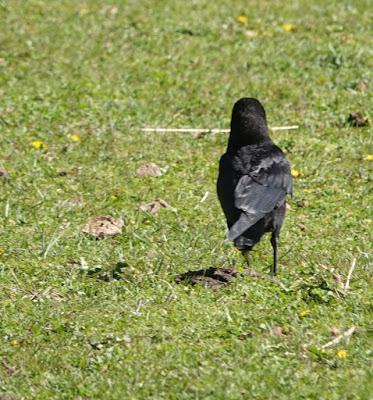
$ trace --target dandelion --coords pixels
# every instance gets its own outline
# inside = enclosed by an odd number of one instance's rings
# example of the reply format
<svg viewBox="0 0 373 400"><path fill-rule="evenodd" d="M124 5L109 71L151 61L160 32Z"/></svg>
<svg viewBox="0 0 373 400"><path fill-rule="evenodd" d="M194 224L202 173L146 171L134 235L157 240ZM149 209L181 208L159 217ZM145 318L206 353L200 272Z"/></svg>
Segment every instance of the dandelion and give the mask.
<svg viewBox="0 0 373 400"><path fill-rule="evenodd" d="M305 310L303 310L298 313L299 317L303 318L311 314L311 310L307 309Z"/></svg>
<svg viewBox="0 0 373 400"><path fill-rule="evenodd" d="M296 26L292 24L288 23L284 23L282 27L285 32L294 32L296 30Z"/></svg>
<svg viewBox="0 0 373 400"><path fill-rule="evenodd" d="M336 354L337 357L341 359L343 359L347 358L348 354L346 350L338 350Z"/></svg>
<svg viewBox="0 0 373 400"><path fill-rule="evenodd" d="M38 149L37 150L46 148L47 146L43 141L39 140L36 140L31 142L31 145L34 149Z"/></svg>
<svg viewBox="0 0 373 400"><path fill-rule="evenodd" d="M79 142L81 139L79 134L73 133L68 134L67 136L71 141L75 142Z"/></svg>
<svg viewBox="0 0 373 400"><path fill-rule="evenodd" d="M248 21L248 17L244 15L241 15L237 17L237 21L243 24L246 24Z"/></svg>
<svg viewBox="0 0 373 400"><path fill-rule="evenodd" d="M364 159L366 161L373 161L373 154L369 154L365 156Z"/></svg>
<svg viewBox="0 0 373 400"><path fill-rule="evenodd" d="M300 171L299 171L293 168L292 167L291 172L292 177L297 178L303 175L302 174Z"/></svg>

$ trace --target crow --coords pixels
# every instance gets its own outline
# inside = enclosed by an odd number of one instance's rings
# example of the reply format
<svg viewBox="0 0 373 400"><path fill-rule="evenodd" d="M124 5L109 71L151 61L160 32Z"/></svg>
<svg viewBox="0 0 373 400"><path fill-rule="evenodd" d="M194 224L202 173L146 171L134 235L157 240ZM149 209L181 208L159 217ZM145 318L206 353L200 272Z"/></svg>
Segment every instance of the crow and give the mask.
<svg viewBox="0 0 373 400"><path fill-rule="evenodd" d="M274 144L269 136L265 111L259 100L252 98L242 98L235 103L232 111L231 126L227 149L220 160L217 184L217 192L219 200L227 221L227 225L229 230L227 236L248 260L248 254L260 240L264 233L272 232L271 241L273 249L273 275L277 274L277 253L279 233L285 217L286 205L286 195L292 195L292 179L290 165L281 149Z"/></svg>

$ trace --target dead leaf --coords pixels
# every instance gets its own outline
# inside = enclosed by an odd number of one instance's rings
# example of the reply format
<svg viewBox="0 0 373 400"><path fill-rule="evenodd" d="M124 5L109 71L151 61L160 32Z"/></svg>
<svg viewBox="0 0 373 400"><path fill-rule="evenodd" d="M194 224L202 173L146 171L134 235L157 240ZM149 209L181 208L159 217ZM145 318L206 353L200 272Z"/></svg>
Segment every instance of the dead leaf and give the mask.
<svg viewBox="0 0 373 400"><path fill-rule="evenodd" d="M341 330L338 328L334 327L333 326L330 330L331 335L334 337L336 337L340 335L341 334Z"/></svg>
<svg viewBox="0 0 373 400"><path fill-rule="evenodd" d="M109 216L99 216L92 218L86 223L82 229L83 232L93 236L97 238L97 239L101 239L108 236L114 236L122 232L122 228L124 224L123 220L119 219L115 219Z"/></svg>
<svg viewBox="0 0 373 400"><path fill-rule="evenodd" d="M4 169L0 169L0 177L6 179L9 177L9 173Z"/></svg>
<svg viewBox="0 0 373 400"><path fill-rule="evenodd" d="M247 30L244 32L246 37L251 38L257 37L258 36L258 32L254 30Z"/></svg>
<svg viewBox="0 0 373 400"><path fill-rule="evenodd" d="M283 336L285 335L282 327L278 326L273 326L270 331L271 335L278 336Z"/></svg>
<svg viewBox="0 0 373 400"><path fill-rule="evenodd" d="M71 176L77 175L81 172L82 168L83 167L78 166L74 166L68 170L63 170L59 171L57 175L63 177L69 175L73 175Z"/></svg>
<svg viewBox="0 0 373 400"><path fill-rule="evenodd" d="M344 289L344 285L341 275L337 273L333 273L332 275L333 279L340 287L340 288Z"/></svg>
<svg viewBox="0 0 373 400"><path fill-rule="evenodd" d="M297 207L302 208L306 207L308 206L308 202L304 199L302 199L296 202Z"/></svg>
<svg viewBox="0 0 373 400"><path fill-rule="evenodd" d="M153 215L158 215L159 211L163 208L170 208L174 210L167 202L161 199L158 199L156 200L146 204L141 205L140 208L143 211L148 212Z"/></svg>
<svg viewBox="0 0 373 400"><path fill-rule="evenodd" d="M369 122L368 117L360 113L351 113L348 118L348 122L349 122L351 126L357 127L361 127L368 126L369 124Z"/></svg>
<svg viewBox="0 0 373 400"><path fill-rule="evenodd" d="M17 371L17 369L11 366L7 363L4 361L1 362L8 376L10 376L14 375ZM1 396L0 398L1 400Z"/></svg>
<svg viewBox="0 0 373 400"><path fill-rule="evenodd" d="M110 6L105 6L101 11L102 14L105 14L111 17L113 17L118 14L119 9L115 6L112 6L108 5Z"/></svg>
<svg viewBox="0 0 373 400"><path fill-rule="evenodd" d="M306 226L303 224L297 224L297 226L301 231L305 231L306 230Z"/></svg>
<svg viewBox="0 0 373 400"><path fill-rule="evenodd" d="M154 177L158 177L162 175L162 172L160 168L154 163L149 163L141 166L136 170L136 175L140 177L149 176Z"/></svg>
<svg viewBox="0 0 373 400"><path fill-rule="evenodd" d="M207 135L208 133L209 132L202 131L200 132L193 132L192 135L193 138L201 138Z"/></svg>
<svg viewBox="0 0 373 400"><path fill-rule="evenodd" d="M360 92L364 93L368 92L368 86L364 81L360 80L361 81L358 81L355 87L356 90Z"/></svg>
<svg viewBox="0 0 373 400"><path fill-rule="evenodd" d="M253 337L253 333L249 332L245 332L247 333L240 334L238 337L238 339L243 340L245 340L249 338Z"/></svg>

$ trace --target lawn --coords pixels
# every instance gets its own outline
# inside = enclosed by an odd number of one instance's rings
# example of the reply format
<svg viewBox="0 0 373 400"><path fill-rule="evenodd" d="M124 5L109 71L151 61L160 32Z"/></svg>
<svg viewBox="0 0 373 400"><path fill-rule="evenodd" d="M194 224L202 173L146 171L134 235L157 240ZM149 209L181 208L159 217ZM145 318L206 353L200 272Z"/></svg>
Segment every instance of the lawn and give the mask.
<svg viewBox="0 0 373 400"><path fill-rule="evenodd" d="M43 399L204 399L368 399L372 385L372 271L369 266L372 237L372 128L352 126L347 120L351 112L370 117L373 61L371 46L373 12L370 1L277 1L85 0L0 0L0 204L0 400ZM227 128L233 103L242 96L257 97L266 107L270 126L299 124L299 130L273 132L273 140L282 147L299 174L280 240L279 281L242 276L220 291L175 283L176 275L191 270L244 265L240 255L225 240L225 221L215 193L218 161L228 141L225 134L204 135L144 133L138 129L144 126ZM81 231L88 218L103 215L124 219L123 234L97 241ZM269 240L266 236L253 252L252 266L261 273L268 272L273 258ZM153 161L164 172L158 177L137 177L137 168ZM154 215L141 210L140 205L161 198L171 206ZM354 326L356 332L325 348L320 348ZM354 259L356 263L347 291L343 289Z"/></svg>

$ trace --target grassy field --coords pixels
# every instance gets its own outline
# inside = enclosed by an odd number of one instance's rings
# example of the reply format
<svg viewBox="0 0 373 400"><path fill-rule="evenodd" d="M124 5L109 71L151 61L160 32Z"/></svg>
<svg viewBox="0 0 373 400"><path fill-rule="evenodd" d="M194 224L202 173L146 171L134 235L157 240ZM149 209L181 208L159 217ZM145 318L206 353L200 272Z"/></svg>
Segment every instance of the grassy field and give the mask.
<svg viewBox="0 0 373 400"><path fill-rule="evenodd" d="M371 177L372 131L370 127L354 127L346 122L350 112L368 115L373 105L369 95L373 67L371 44L371 1L272 1L88 0L0 0L0 183L0 399L119 399L368 399L372 383L372 272L369 268L372 213ZM226 225L215 194L218 161L225 148L227 137L223 133L196 138L185 134L140 133L141 126L228 128L232 104L243 95L257 97L265 104L270 126L300 124L299 130L272 134L300 175L295 180L295 193L281 237L279 282L245 277L218 291L174 283L178 273L216 266L244 265L240 256L224 239ZM123 234L97 241L81 233L88 217L110 215L125 220ZM254 251L251 264L259 271L268 272L273 258L268 237ZM162 198L175 209L162 209L157 217L138 209L141 204ZM139 177L134 173L139 166L153 161L163 169L162 177ZM320 347L355 325L355 334L322 351ZM354 257L357 261L346 296L342 290Z"/></svg>

